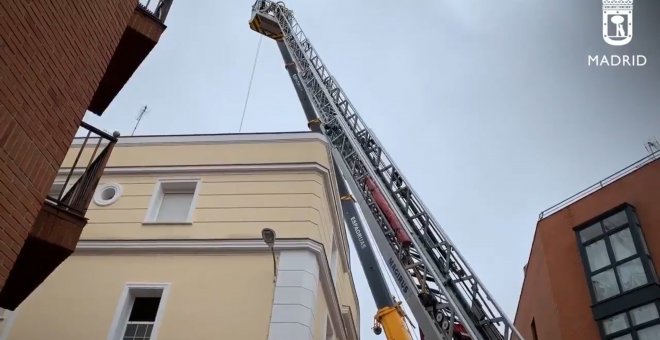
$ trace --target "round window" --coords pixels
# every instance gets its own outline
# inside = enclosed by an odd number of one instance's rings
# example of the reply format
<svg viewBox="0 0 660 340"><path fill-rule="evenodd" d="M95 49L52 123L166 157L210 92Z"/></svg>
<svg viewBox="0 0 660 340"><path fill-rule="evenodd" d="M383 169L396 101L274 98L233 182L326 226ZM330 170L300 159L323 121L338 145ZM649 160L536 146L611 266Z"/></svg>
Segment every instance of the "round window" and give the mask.
<svg viewBox="0 0 660 340"><path fill-rule="evenodd" d="M115 202L121 195L121 187L115 183L110 184L104 184L99 186L95 194L94 199L95 203L100 206L104 206L109 205Z"/></svg>

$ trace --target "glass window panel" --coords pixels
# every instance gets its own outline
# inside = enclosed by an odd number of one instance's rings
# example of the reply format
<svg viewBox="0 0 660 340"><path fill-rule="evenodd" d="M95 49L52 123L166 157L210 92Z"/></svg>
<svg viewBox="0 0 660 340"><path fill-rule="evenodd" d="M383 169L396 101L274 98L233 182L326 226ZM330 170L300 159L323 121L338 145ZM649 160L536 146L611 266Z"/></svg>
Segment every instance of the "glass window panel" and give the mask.
<svg viewBox="0 0 660 340"><path fill-rule="evenodd" d="M600 240L585 247L590 268L592 272L604 267L610 264L610 262L606 247L605 240Z"/></svg>
<svg viewBox="0 0 660 340"><path fill-rule="evenodd" d="M660 339L660 324L656 324L658 325L651 326L638 331L638 336L639 340L656 340Z"/></svg>
<svg viewBox="0 0 660 340"><path fill-rule="evenodd" d="M150 336L153 328L153 325L148 325L147 327L145 336L148 337Z"/></svg>
<svg viewBox="0 0 660 340"><path fill-rule="evenodd" d="M625 210L617 213L607 218L602 222L605 229L607 231L617 228L627 223L628 222Z"/></svg>
<svg viewBox="0 0 660 340"><path fill-rule="evenodd" d="M622 313L603 320L603 327L606 334L611 334L624 329L628 328L629 326L625 313Z"/></svg>
<svg viewBox="0 0 660 340"><path fill-rule="evenodd" d="M135 335L137 327L137 325L133 324L128 324L126 328L126 330L124 336L131 336Z"/></svg>
<svg viewBox="0 0 660 340"><path fill-rule="evenodd" d="M596 224L590 226L580 231L580 235L582 242L585 242L594 238L602 234L602 229L600 223L596 223Z"/></svg>
<svg viewBox="0 0 660 340"><path fill-rule="evenodd" d="M632 340L632 338L631 334L625 334L627 335L620 336L613 339L611 340Z"/></svg>
<svg viewBox="0 0 660 340"><path fill-rule="evenodd" d="M146 324L140 324L137 329L136 336L139 337L143 337L145 336L148 325Z"/></svg>
<svg viewBox="0 0 660 340"><path fill-rule="evenodd" d="M614 273L615 272L611 269L595 275L591 277L593 287L594 291L597 301L600 301L609 297L619 294L619 290Z"/></svg>
<svg viewBox="0 0 660 340"><path fill-rule="evenodd" d="M655 303L651 303L631 310L630 313L632 319L632 323L636 326L645 322L657 319L659 317L657 307Z"/></svg>
<svg viewBox="0 0 660 340"><path fill-rule="evenodd" d="M610 236L610 241L614 252L615 258L618 261L629 257L637 253L632 237L630 230L628 228L614 234Z"/></svg>
<svg viewBox="0 0 660 340"><path fill-rule="evenodd" d="M160 297L136 297L134 301L130 316L129 317L129 321L154 321L156 317L157 312L160 301Z"/></svg>
<svg viewBox="0 0 660 340"><path fill-rule="evenodd" d="M647 283L646 274L639 258L635 259L627 262L617 267L617 270L622 287L623 291L627 291Z"/></svg>

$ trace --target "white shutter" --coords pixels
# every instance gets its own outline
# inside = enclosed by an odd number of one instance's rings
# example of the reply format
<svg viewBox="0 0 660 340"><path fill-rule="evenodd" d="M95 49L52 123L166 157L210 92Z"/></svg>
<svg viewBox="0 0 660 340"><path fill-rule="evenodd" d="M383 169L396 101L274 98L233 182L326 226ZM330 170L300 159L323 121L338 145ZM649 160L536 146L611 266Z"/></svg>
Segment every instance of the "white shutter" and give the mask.
<svg viewBox="0 0 660 340"><path fill-rule="evenodd" d="M193 198L193 192L185 193L172 193L164 192L163 194L161 203L156 217L156 221L161 222L187 222Z"/></svg>

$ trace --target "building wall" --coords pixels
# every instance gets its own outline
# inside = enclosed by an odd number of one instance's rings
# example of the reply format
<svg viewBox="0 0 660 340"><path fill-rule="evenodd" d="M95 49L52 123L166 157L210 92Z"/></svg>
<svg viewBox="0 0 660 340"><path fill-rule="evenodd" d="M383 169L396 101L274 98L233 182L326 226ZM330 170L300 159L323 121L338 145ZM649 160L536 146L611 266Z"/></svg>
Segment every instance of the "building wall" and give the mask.
<svg viewBox="0 0 660 340"><path fill-rule="evenodd" d="M129 282L152 283L171 283L158 338L162 340L173 340L194 338L205 339L265 339L271 310L271 302L273 298L272 261L270 254L264 252L260 254L218 255L101 256L74 255L60 266L47 280L18 310L10 339L15 340L47 339L52 338L77 340L106 338L125 283Z"/></svg>
<svg viewBox="0 0 660 340"><path fill-rule="evenodd" d="M554 292L551 283L546 263L547 259L543 247L543 238L537 230L532 248L528 264L525 271L525 282L522 289L521 296L521 302L524 298L525 303L520 303L515 320L515 325L517 329L525 339L535 340L532 328L532 322L534 322L537 334L539 339L562 339L561 328L560 329L557 307L554 300Z"/></svg>
<svg viewBox="0 0 660 340"><path fill-rule="evenodd" d="M538 224L535 238L520 299L515 323L524 336L530 336L529 325L533 316L536 320L539 339L555 339L557 335L552 329L541 325L558 318L562 339L600 339L600 335L590 307L592 303L575 234L573 228L625 202L636 207L645 238L657 272L660 268L660 210L657 205L660 200L660 161L657 160L649 164L542 220ZM544 290L551 290L552 300L548 301ZM547 278L542 269L543 266L547 267Z"/></svg>
<svg viewBox="0 0 660 340"><path fill-rule="evenodd" d="M87 215L89 222L82 234L78 251L58 269L17 311L9 339L38 339L44 334L56 334L58 338L83 339L74 328L55 322L64 304L90 319L102 308L104 313L89 324L95 331L91 338L107 337L115 306L125 282L171 282L171 290L159 335L160 340L189 338L192 329L196 338L267 339L283 339L292 332L308 334L310 339L327 340L319 335L318 322L327 319L329 312L335 319L335 326L358 329L358 303L348 264L348 245L338 203L334 174L330 171L327 144L315 134L301 134L288 139L238 142L234 140L222 141L193 137L207 142L166 143L172 137L160 137L147 144L151 137L127 138L117 144L98 188L102 190L105 184L118 184L122 195L111 205L91 204ZM175 224L144 223L159 179L193 179L201 181L191 223ZM173 247L188 242L201 242L211 248L185 251L199 254L195 256L175 255L150 248L144 242L155 246L167 242ZM261 231L266 226L277 232L276 252L278 260L277 282L273 282L273 264L271 255L261 239ZM340 250L335 290L329 269L333 239L337 238ZM343 325L340 306L350 306L355 319L350 325ZM91 297L99 288L76 289L80 285L109 287L102 297ZM52 328L30 329L29 324L51 319ZM113 248L117 242L143 244L133 249ZM104 253L103 246L93 251L85 247L99 242L112 248ZM286 249L288 243L310 244L307 249ZM223 250L216 254L212 244L223 244ZM202 285L199 291L194 291L197 283ZM81 281L68 287L70 281Z"/></svg>
<svg viewBox="0 0 660 340"><path fill-rule="evenodd" d="M275 173L229 174L206 173L194 174L164 174L157 176L132 175L128 176L112 175L104 176L100 183L100 187L107 183L119 183L123 192L121 198L112 205L101 207L92 202L87 215L90 220L82 235L80 240L91 239L231 238L249 238L260 237L261 229L267 226L276 230L278 237L307 237L330 245L332 234L330 211L324 209L322 202L326 197L322 175L312 172L293 174L280 171ZM175 226L158 224L143 224L158 178L167 179L200 179L201 183L192 225Z"/></svg>
<svg viewBox="0 0 660 340"><path fill-rule="evenodd" d="M84 2L73 0L49 1L0 1L0 194L0 284L1 288L32 225L90 101L136 5L137 0L121 0Z"/></svg>

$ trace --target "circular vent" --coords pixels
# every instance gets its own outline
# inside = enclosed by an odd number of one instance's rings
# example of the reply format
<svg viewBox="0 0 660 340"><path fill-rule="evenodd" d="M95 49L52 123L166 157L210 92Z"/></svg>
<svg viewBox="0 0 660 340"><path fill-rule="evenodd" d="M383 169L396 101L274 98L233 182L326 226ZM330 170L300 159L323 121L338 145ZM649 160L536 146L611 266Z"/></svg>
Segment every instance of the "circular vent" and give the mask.
<svg viewBox="0 0 660 340"><path fill-rule="evenodd" d="M102 206L106 206L111 204L115 202L121 195L121 185L114 183L109 184L103 184L98 187L94 197L94 201L97 205Z"/></svg>

